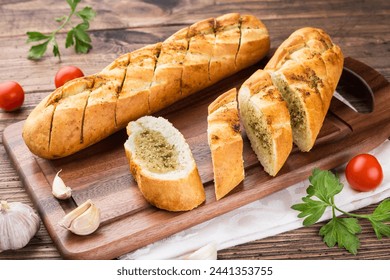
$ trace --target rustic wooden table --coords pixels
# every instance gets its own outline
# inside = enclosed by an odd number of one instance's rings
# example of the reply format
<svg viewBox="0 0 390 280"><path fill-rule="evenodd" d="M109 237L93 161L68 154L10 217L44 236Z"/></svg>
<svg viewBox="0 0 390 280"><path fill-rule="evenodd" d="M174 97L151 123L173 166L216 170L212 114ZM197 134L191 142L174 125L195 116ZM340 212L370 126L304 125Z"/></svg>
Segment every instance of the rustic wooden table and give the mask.
<svg viewBox="0 0 390 280"><path fill-rule="evenodd" d="M31 1L14 1L0 0L0 82L11 80L19 81L26 93L25 102L21 110L11 113L0 111L0 137L8 125L25 119L37 103L45 96L54 89L53 77L61 65L75 65L84 70L85 74L91 74L99 71L119 55L148 44L163 40L182 27L202 19L230 12L251 13L263 20L269 30L273 47L277 46L296 29L305 26L313 26L325 29L342 48L346 56L350 56L363 62L377 70L389 80L390 76L390 32L390 2L385 0L359 1L354 0L304 1L264 1L238 0L218 1L200 0L188 1L172 0L160 1L156 0L124 1L81 1L80 6L90 5L98 12L98 16L91 24L92 50L86 55L77 55L70 49L62 50L62 60L53 57L50 51L40 62L31 61L26 58L29 47L26 43L26 32L36 30L48 33L56 28L54 18L69 13L66 1L43 0ZM390 259L390 239L377 240L368 222L362 222L361 247L357 256L351 255L344 250L326 248L317 232L322 224L318 224L309 228L303 228L219 251L218 259ZM32 204L1 142L0 147L0 198ZM62 259L43 225L38 233L25 248L15 251L0 252L0 259ZM355 212L371 212L377 205L371 205ZM65 33L58 38L60 46L64 45Z"/></svg>

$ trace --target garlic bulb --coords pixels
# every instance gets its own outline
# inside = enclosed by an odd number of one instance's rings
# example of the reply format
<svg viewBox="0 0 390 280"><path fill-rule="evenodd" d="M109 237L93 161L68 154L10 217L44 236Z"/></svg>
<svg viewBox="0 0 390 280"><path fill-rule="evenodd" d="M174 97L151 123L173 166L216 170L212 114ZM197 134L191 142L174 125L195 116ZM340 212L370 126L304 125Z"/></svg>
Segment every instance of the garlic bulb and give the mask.
<svg viewBox="0 0 390 280"><path fill-rule="evenodd" d="M215 243L211 243L204 246L199 249L188 255L184 256L184 259L191 260L216 260L217 258L217 248Z"/></svg>
<svg viewBox="0 0 390 280"><path fill-rule="evenodd" d="M71 188L66 186L64 182L60 177L59 174L62 170L62 169L59 171L58 171L53 181L52 188L52 193L56 198L61 199L67 199L71 197L72 193L72 192Z"/></svg>
<svg viewBox="0 0 390 280"><path fill-rule="evenodd" d="M29 205L18 202L14 202L8 203L5 201L0 201L0 252L7 250L14 250L19 249L27 245L31 238L36 234L39 229L40 225L40 220L37 214L33 210Z"/></svg>
<svg viewBox="0 0 390 280"><path fill-rule="evenodd" d="M59 223L59 225L65 228L78 235L87 235L92 233L99 227L100 223L100 210L89 198L88 200L72 211L65 216Z"/></svg>

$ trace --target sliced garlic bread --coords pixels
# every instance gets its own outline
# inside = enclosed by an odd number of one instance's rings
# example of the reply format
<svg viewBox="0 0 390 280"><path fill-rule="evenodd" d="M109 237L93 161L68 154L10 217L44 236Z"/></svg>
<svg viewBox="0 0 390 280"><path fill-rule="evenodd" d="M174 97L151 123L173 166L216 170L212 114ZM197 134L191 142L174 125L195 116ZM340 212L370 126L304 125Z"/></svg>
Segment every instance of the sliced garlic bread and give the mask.
<svg viewBox="0 0 390 280"><path fill-rule="evenodd" d="M209 105L208 110L208 127L207 131L208 137L208 142L210 147L212 159L214 175L215 193L217 200L221 199L239 184L244 178L243 149L243 142L240 130L240 125L236 98L237 94L236 89L234 88L220 96Z"/></svg>
<svg viewBox="0 0 390 280"><path fill-rule="evenodd" d="M326 115L334 92L342 72L344 59L340 48L332 42L330 37L323 30L316 28L306 27L293 32L287 40L282 43L264 69L272 73L272 79L280 91L287 102L291 117L294 142L301 151L310 151L314 145Z"/></svg>
<svg viewBox="0 0 390 280"><path fill-rule="evenodd" d="M285 162L292 149L292 134L290 122L290 117L286 103L277 88L273 85L270 74L263 70L257 70L249 79L244 82L239 91L238 98L241 119L252 147L265 171L273 177L277 174Z"/></svg>
<svg viewBox="0 0 390 280"><path fill-rule="evenodd" d="M127 127L128 139L124 145L126 153L130 166L130 170L137 183L140 190L147 201L158 208L170 211L185 211L190 210L200 205L205 199L205 192L199 175L198 170L190 149L183 136L169 121L161 117L146 116L134 121L130 122Z"/></svg>

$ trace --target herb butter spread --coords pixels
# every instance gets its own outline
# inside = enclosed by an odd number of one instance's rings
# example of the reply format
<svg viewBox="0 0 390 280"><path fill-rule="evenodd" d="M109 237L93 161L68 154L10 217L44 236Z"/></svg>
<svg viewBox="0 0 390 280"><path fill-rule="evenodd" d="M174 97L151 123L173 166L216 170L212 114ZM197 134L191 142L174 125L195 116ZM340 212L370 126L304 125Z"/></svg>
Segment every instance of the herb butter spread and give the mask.
<svg viewBox="0 0 390 280"><path fill-rule="evenodd" d="M260 147L258 144L258 148L262 148L263 152L268 154L271 155L272 149L272 140L270 134L271 133L267 131L267 127L266 124L262 122L262 118L257 115L256 114L255 110L252 106L248 106L247 112L248 112L247 116L248 120L248 129L251 129L252 132L259 141Z"/></svg>
<svg viewBox="0 0 390 280"><path fill-rule="evenodd" d="M144 166L151 172L160 173L165 173L176 170L179 166L178 156L178 152L175 148L175 145L169 144L163 135L158 131L145 129L135 136L135 149L136 157L142 161Z"/></svg>

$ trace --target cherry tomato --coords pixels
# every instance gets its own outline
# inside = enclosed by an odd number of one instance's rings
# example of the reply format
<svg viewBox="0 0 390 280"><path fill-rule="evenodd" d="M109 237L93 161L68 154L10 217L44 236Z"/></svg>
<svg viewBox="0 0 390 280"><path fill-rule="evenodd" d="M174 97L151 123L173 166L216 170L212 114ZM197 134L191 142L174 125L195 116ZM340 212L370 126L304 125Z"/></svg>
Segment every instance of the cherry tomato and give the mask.
<svg viewBox="0 0 390 280"><path fill-rule="evenodd" d="M352 188L358 191L369 191L373 190L379 186L383 179L383 173L381 165L375 157L369 154L359 154L351 159L348 163L345 171L346 177L348 182Z"/></svg>
<svg viewBox="0 0 390 280"><path fill-rule="evenodd" d="M0 108L6 111L13 111L19 109L22 105L24 101L24 91L22 87L21 87L19 83L12 81L8 81L6 82L0 83Z"/></svg>
<svg viewBox="0 0 390 280"><path fill-rule="evenodd" d="M67 82L76 78L83 77L84 75L82 71L77 67L73 66L64 66L59 69L55 76L55 84L56 88L60 87L66 83Z"/></svg>

